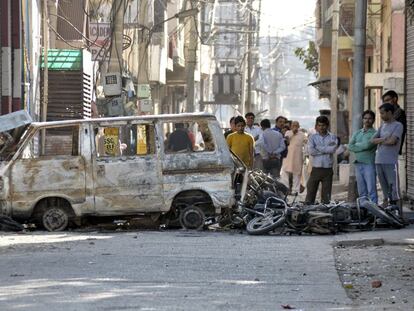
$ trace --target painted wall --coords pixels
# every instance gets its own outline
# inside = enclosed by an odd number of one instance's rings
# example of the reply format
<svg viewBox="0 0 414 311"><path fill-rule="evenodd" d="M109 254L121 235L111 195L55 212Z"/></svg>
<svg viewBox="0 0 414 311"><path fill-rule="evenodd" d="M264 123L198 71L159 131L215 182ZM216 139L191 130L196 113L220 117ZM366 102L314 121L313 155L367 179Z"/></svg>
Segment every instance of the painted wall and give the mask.
<svg viewBox="0 0 414 311"><path fill-rule="evenodd" d="M397 11L392 14L392 20L391 24L392 30L392 45L391 50L392 56L392 71L397 72L404 72L404 60L405 38L405 17L403 11Z"/></svg>
<svg viewBox="0 0 414 311"><path fill-rule="evenodd" d="M330 47L326 47L322 48L322 46L319 50L319 62L320 67L319 69L320 77L322 78L331 76L331 49ZM352 65L346 60L340 58L342 57L338 57L338 77L347 78L351 78L352 74L351 75Z"/></svg>

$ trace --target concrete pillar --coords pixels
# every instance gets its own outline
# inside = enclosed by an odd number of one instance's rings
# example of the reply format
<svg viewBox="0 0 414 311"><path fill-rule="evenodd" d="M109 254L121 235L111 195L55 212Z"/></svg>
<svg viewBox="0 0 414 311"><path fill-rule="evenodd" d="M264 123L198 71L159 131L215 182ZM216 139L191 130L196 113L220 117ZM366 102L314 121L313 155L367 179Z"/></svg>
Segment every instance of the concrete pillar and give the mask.
<svg viewBox="0 0 414 311"><path fill-rule="evenodd" d="M22 89L22 60L21 37L21 1L12 1L11 12L11 33L13 57L13 69L12 78L13 82L12 89L12 111L17 111L22 109L21 103Z"/></svg>
<svg viewBox="0 0 414 311"><path fill-rule="evenodd" d="M0 23L1 27L1 60L2 64L1 81L1 99L0 114L6 114L12 112L12 61L11 38L11 0L1 0L0 4L1 6L1 19Z"/></svg>

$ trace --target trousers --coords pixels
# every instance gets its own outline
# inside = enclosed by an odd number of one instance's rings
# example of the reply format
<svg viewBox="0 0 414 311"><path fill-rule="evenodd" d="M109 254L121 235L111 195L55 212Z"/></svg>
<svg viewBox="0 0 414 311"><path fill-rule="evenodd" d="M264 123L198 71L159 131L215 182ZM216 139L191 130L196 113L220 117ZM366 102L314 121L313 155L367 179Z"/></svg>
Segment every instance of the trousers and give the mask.
<svg viewBox="0 0 414 311"><path fill-rule="evenodd" d="M313 167L309 178L307 184L307 192L305 200L306 204L314 204L319 185L320 182L322 184L321 199L322 203L326 204L330 203L331 197L332 188L333 172L332 168L321 168Z"/></svg>
<svg viewBox="0 0 414 311"><path fill-rule="evenodd" d="M355 163L355 171L356 179L357 183L358 193L360 197L365 196L369 197L372 202L378 203L377 187L376 180L376 173L375 164Z"/></svg>

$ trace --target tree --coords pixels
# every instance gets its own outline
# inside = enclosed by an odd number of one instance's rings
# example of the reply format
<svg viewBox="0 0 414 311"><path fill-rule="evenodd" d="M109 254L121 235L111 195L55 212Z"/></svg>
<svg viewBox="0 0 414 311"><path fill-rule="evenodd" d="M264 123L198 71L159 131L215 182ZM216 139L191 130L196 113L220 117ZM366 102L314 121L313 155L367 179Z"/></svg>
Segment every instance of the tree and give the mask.
<svg viewBox="0 0 414 311"><path fill-rule="evenodd" d="M308 47L306 48L299 47L295 49L294 53L305 65L306 69L312 72L317 76L318 76L319 70L319 62L318 58L319 58L318 52L314 41L309 41Z"/></svg>

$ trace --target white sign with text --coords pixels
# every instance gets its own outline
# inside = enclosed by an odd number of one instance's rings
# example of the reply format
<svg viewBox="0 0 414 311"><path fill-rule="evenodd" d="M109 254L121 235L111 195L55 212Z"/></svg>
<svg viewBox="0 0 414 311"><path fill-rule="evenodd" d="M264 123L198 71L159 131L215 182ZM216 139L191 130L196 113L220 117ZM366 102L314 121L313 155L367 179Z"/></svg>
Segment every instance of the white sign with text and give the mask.
<svg viewBox="0 0 414 311"><path fill-rule="evenodd" d="M111 30L110 23L106 23L102 22L103 23L89 22L89 38L91 46L90 47L90 51L92 55L92 61L101 61L105 59L105 55L109 52L110 43L111 39Z"/></svg>

